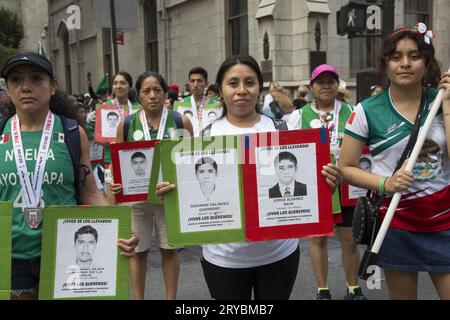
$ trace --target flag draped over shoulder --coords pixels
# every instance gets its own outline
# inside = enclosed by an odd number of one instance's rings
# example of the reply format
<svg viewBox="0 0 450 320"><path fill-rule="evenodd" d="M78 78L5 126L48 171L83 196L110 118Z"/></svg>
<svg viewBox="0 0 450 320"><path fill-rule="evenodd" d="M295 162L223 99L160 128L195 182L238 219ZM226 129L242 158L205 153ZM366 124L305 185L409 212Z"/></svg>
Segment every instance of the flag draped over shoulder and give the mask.
<svg viewBox="0 0 450 320"><path fill-rule="evenodd" d="M98 94L103 89L108 89L109 80L108 79L108 74L105 74L101 80L98 84L95 90L95 93Z"/></svg>

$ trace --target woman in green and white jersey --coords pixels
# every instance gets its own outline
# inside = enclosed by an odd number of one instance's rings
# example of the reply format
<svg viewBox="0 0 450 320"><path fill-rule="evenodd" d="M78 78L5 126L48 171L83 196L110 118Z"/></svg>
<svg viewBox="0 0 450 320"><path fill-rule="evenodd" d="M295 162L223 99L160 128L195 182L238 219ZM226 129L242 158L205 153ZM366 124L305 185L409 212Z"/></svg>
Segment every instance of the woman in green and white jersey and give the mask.
<svg viewBox="0 0 450 320"><path fill-rule="evenodd" d="M394 193L401 192L402 196L379 253L378 263L384 270L391 299L399 299L404 300L417 299L418 272L428 272L441 299L450 299L450 107L450 72L441 77L438 63L434 56L434 48L431 42L432 33L421 23L412 28L396 30L383 44L379 72L387 78L389 84L384 92L363 101L357 106L346 127L345 136L341 152L340 164L343 169L346 180L352 185L377 191L381 194L386 194L386 198L380 210L382 220ZM394 171L409 140L417 114L422 110L420 125L423 125L437 94L436 86L445 89L441 110L433 120L412 173L405 170L406 162L398 172ZM372 174L357 168L361 151L365 146L369 147L373 160Z"/></svg>
<svg viewBox="0 0 450 320"><path fill-rule="evenodd" d="M64 130L61 115L67 115L68 105L56 104L57 84L53 74L53 67L47 59L35 53L20 53L9 59L5 64L0 75L6 79L14 113L8 120L3 131L0 146L0 157L2 161L0 168L0 175L3 179L0 184L0 201L13 201L12 248L12 268L11 295L12 299L37 299L41 251L42 223L42 208L51 205L77 205L76 194L78 188L81 204L108 205L107 201L97 189L92 175L88 175L82 188L76 187L74 169L64 135ZM88 141L85 131L80 127L81 153L81 163L91 170L88 152ZM132 255L138 239L134 237L128 240L119 240L119 247L125 250L124 255Z"/></svg>
<svg viewBox="0 0 450 320"><path fill-rule="evenodd" d="M188 118L164 107L168 89L165 80L159 73L151 72L145 72L137 79L136 88L142 109L128 118L129 122L128 132L124 134L124 122L120 123L117 130L117 142L134 141L146 141L167 139L177 137L181 133L192 136L193 132L192 125ZM168 245L164 210L163 206L143 202L132 204L132 222L133 228L141 240L139 245L136 249L137 254L131 259L131 275L132 287L135 299L144 299L148 256L152 231L154 222L157 242L160 249L163 273L167 297L170 301L176 299L179 269L179 261L176 249ZM115 195L123 188L121 184L112 184L112 190Z"/></svg>

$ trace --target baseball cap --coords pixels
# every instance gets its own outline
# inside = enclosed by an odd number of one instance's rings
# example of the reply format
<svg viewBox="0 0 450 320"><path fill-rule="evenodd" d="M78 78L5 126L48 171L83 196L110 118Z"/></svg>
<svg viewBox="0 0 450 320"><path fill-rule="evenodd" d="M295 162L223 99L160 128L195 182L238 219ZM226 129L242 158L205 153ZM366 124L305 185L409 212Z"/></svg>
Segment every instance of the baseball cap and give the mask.
<svg viewBox="0 0 450 320"><path fill-rule="evenodd" d="M327 64L322 64L314 69L311 75L311 81L313 81L317 78L322 74L326 72L332 73L332 74L336 76L337 79L339 79L339 76L336 69L332 66Z"/></svg>
<svg viewBox="0 0 450 320"><path fill-rule="evenodd" d="M48 59L43 56L33 52L27 52L25 53L21 53L17 54L6 61L1 72L1 76L6 79L11 70L16 67L24 64L33 65L38 67L44 70L53 77L53 69L52 65Z"/></svg>

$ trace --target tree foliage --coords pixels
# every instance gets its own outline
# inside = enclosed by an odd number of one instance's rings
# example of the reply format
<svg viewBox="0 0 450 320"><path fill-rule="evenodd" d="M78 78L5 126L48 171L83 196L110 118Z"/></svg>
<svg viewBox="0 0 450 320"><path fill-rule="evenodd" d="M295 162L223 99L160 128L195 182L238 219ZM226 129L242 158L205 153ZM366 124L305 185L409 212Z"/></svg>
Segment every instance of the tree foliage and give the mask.
<svg viewBox="0 0 450 320"><path fill-rule="evenodd" d="M0 45L5 46L3 47L18 49L20 45L20 43L24 36L24 32L23 27L19 18L17 14L7 9L0 7L0 26L1 24L0 33Z"/></svg>

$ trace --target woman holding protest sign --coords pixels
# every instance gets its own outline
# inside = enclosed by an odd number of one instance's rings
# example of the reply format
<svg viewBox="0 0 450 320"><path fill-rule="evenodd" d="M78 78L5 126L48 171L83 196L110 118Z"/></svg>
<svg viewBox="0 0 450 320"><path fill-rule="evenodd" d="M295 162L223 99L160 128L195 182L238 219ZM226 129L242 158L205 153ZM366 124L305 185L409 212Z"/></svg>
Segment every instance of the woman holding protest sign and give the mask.
<svg viewBox="0 0 450 320"><path fill-rule="evenodd" d="M252 291L256 300L271 299L289 299L296 277L299 265L299 247L297 239L291 239L252 243L237 243L217 245L203 245L203 257L201 261L205 278L212 297L221 300L233 299L248 300L252 298ZM275 121L268 117L261 114L258 103L263 84L263 76L257 63L251 56L241 55L231 57L224 61L218 72L216 82L219 88L224 108L224 115L204 130L203 134L212 136L232 134L243 134L263 132L274 132L287 126L283 121ZM324 167L322 173L332 189L336 188L341 180L340 170L334 164ZM157 184L157 195L161 196L173 190L176 186L167 182Z"/></svg>
<svg viewBox="0 0 450 320"><path fill-rule="evenodd" d="M137 78L136 89L138 93L138 99L142 106L142 110L125 118L119 125L117 131L117 142L159 140L173 138L183 135L191 136L193 132L192 126L188 118L164 107L168 88L164 79L159 73L151 72L145 72ZM164 214L164 206L145 203L133 203L132 208L132 224L141 240L140 244L136 249L136 254L131 261L131 277L133 292L136 299L144 299L147 262L153 225L155 223L156 236L162 259L162 267L167 296L170 301L176 299L179 270L179 260L176 249L169 246L167 242L167 229ZM112 191L115 195L122 190L122 185L113 183Z"/></svg>
<svg viewBox="0 0 450 320"><path fill-rule="evenodd" d="M107 201L97 189L92 175L86 174L91 171L89 156L88 140L85 131L75 124L81 145L80 164L76 164L69 153L72 144L67 139L67 127L73 125L70 119L63 116L70 113L67 105L57 103L57 83L54 78L52 65L46 58L34 53L20 53L7 60L0 74L6 79L13 109L13 115L2 123L2 141L0 145L0 157L5 160L0 167L0 175L9 177L0 187L0 201L13 201L12 250L12 299L37 299L38 293L42 230L42 211L45 206L54 205L77 205L77 199L80 204L107 205ZM123 255L132 256L138 239L134 236L128 240L119 240L118 246L124 250ZM83 187L79 182L84 180Z"/></svg>
<svg viewBox="0 0 450 320"><path fill-rule="evenodd" d="M378 263L384 270L391 299L417 299L418 272L423 271L428 272L441 299L450 299L450 185L450 73L446 73L441 77L432 42L433 34L424 24L420 23L411 29L405 28L396 30L384 42L379 71L388 81L387 89L378 95L363 101L357 106L347 125L341 155L340 165L343 169L346 180L351 184L387 195L380 209L380 217L384 218L393 194L399 192L403 193L396 211L379 253ZM422 127L437 95L436 86L444 90L441 109L433 120L421 152L412 172L405 171L407 160L398 171L394 171L408 143L416 117ZM373 157L373 172L368 173L358 168L357 164L362 150L367 144Z"/></svg>
<svg viewBox="0 0 450 320"><path fill-rule="evenodd" d="M136 112L140 107L139 103L136 100L132 90L133 84L133 80L130 74L124 71L121 71L113 76L113 99L107 101L103 104L113 106L116 108L110 111L106 119L108 123L103 125L105 132L111 131L113 136L115 136L118 123L128 114ZM104 158L102 166L104 167L105 175L104 173L105 179L102 183L107 181L112 175L110 169L111 159L109 143L100 143L104 148ZM100 120L95 118L96 112L95 110L88 115L88 121L95 129L95 122ZM98 172L98 168L94 171Z"/></svg>
<svg viewBox="0 0 450 320"><path fill-rule="evenodd" d="M319 66L313 70L310 83L312 93L315 100L292 114L289 123L290 129L328 128L330 133L331 157L337 161L344 131L345 125L353 110L350 105L337 99L340 79L336 69L332 66L324 64ZM359 254L358 249L352 238L352 220L354 207L341 207L339 189L333 195L333 206L334 220L337 226L337 232L341 246L341 257L347 281L347 294L344 299L355 300L366 300L358 284L358 277L357 273L359 260ZM311 255L312 265L316 276L318 287L317 300L328 300L332 298L327 282L328 272L328 252L327 237L312 238L311 247Z"/></svg>

